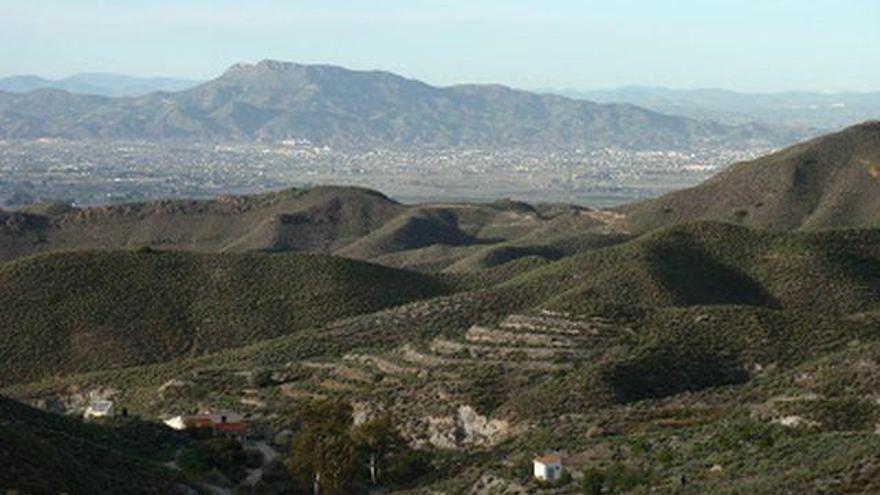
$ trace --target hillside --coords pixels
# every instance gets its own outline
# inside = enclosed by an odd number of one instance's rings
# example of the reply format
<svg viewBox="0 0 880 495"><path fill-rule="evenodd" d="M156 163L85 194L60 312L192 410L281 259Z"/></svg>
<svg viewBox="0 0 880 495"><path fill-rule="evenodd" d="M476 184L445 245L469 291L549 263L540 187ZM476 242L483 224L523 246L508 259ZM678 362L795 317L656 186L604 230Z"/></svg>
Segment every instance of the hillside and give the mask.
<svg viewBox="0 0 880 495"><path fill-rule="evenodd" d="M266 60L256 64L237 64L215 79L178 93L155 93L135 98L114 98L77 95L50 88L24 94L0 93L0 138L23 138L54 137L107 139L276 141L293 138L338 148L508 148L563 149L617 146L635 149L678 149L707 145L727 146L788 144L797 136L760 126L728 126L665 115L630 105L601 104L527 92L494 85L464 85L441 88L380 71L353 71L334 66L304 65Z"/></svg>
<svg viewBox="0 0 880 495"><path fill-rule="evenodd" d="M134 413L153 418L199 407L236 407L274 431L297 428L294 412L312 401L333 398L352 403L363 415L391 411L403 437L432 455L433 473L414 487L441 493L486 493L487 479L513 493L549 493L529 480L532 452L564 450L570 470L598 469L616 478L629 476L633 493L676 491L679 475L690 479L688 493L733 493L744 485L755 494L822 493L820 486L841 486L856 494L876 465L880 442L873 430L880 414L871 391L878 379L876 322L880 309L880 236L877 230L835 230L814 233L758 230L712 222L674 226L608 247L601 247L552 262L527 256L492 268L492 256L466 260L483 268L457 276L457 287L474 287L373 311L365 306L350 316L275 335L262 334L246 345L108 368L105 363L53 372L55 366L32 351L52 341L16 349L17 365L27 364L41 381L8 383L5 394L77 413L76 398L88 393L108 393ZM239 259L249 280L290 270L255 262L300 257L289 255L187 255L168 253L107 253L82 255L47 255L6 263L0 270L64 256L159 258L178 264L194 258L214 266L220 260ZM242 303L223 313L229 299L212 295L218 305L204 307L215 325L234 319L238 328L260 319L260 328L273 324L260 302ZM49 279L22 275L14 284L34 308L53 307L36 287ZM153 275L108 286L153 302ZM76 273L88 289L102 282L103 260ZM408 295L424 276L409 275L414 282L396 281L393 286ZM163 290L176 287L177 272L162 268ZM242 279L231 286L241 300L253 290ZM51 312L77 322L73 304ZM95 307L89 298L79 295L70 302L84 308ZM163 298L163 314L174 315L179 305ZM149 306L128 319L151 321ZM578 493L578 484L570 484L558 493ZM65 271L49 267L49 272L66 280ZM212 285L208 279L195 277L197 287ZM389 289L371 286L352 294ZM195 316L185 324L202 330ZM339 303L353 296L339 292ZM4 353L15 339L4 339Z"/></svg>
<svg viewBox="0 0 880 495"><path fill-rule="evenodd" d="M812 233L769 232L720 223L693 223L659 230L620 245L572 256L508 282L512 286L519 286L545 294L544 299L552 308L582 313L608 306L632 312L635 308L700 306L705 305L738 305L842 315L879 309L880 300L880 230L847 230Z"/></svg>
<svg viewBox="0 0 880 495"><path fill-rule="evenodd" d="M715 220L762 228L814 230L848 227L875 227L880 226L880 134L880 122L868 122L794 146L752 161L736 164L704 183L692 188L674 192L660 198L622 207L621 211L627 215L627 225L635 231L642 232L678 223L699 220Z"/></svg>
<svg viewBox="0 0 880 495"><path fill-rule="evenodd" d="M869 123L736 166L697 188L615 210L515 203L402 205L376 192L350 188L315 188L209 201L169 201L86 209L47 204L15 212L0 212L0 246L10 258L0 266L0 394L49 409L80 415L87 397L102 396L151 421L198 409L233 409L249 415L265 442L286 460L291 446L282 439L301 430L299 411L326 398L350 403L359 419L390 414L400 436L430 459L428 472L404 487L385 487L388 493L583 494L579 481L550 489L531 480L533 453L561 451L567 469L599 483L599 493L875 494L880 466L880 412L875 391L880 379L880 247L875 182L880 124ZM40 494L39 466L74 454L50 451L55 436L7 425L0 400L0 452L32 443L38 448L14 455L16 468ZM132 477L151 487L153 463L168 452L139 451L126 430L85 431L79 436L123 435L113 443L139 460ZM234 492L290 492L283 480L260 474L255 488L220 478L210 482ZM90 477L99 485L127 466L112 464ZM69 481L67 471L44 477L55 486ZM173 441L160 431L139 429L142 437ZM103 251L28 253L87 247ZM79 422L63 424L79 433Z"/></svg>
<svg viewBox="0 0 880 495"><path fill-rule="evenodd" d="M330 252L355 240L388 221L404 209L401 205L376 192L356 188L320 187L306 190L294 189L254 196L224 197L206 201L172 200L36 213L17 212L0 214L0 242L9 247L0 251L0 261L47 250L98 249L112 249L149 246L159 249L174 249L215 252L234 251L311 251Z"/></svg>
<svg viewBox="0 0 880 495"><path fill-rule="evenodd" d="M0 396L0 461L3 465L0 475L0 489L5 493L17 493L33 495L52 495L60 493L119 493L144 494L170 493L175 484L182 480L179 475L159 466L159 455L163 448L172 452L178 439L169 432L163 432L157 427L130 421L120 424L118 428L85 424L77 420L35 409ZM149 439L152 445L144 445L144 439Z"/></svg>
<svg viewBox="0 0 880 495"><path fill-rule="evenodd" d="M589 250L552 263L533 263L527 254L520 261L453 277L440 278L330 257L309 255L203 255L149 252L63 253L22 259L0 266L0 294L10 303L0 308L0 323L6 342L0 349L7 384L60 374L127 366L190 357L296 332L420 299L424 321L380 325L380 337L365 331L350 335L350 347L391 338L397 344L419 336L456 332L460 325L479 324L532 308L625 318L640 317L657 309L717 306L828 315L838 318L880 310L880 238L875 230L836 231L811 234L756 231L718 223L696 223L663 230L619 245ZM477 289L447 298L429 299L469 287ZM425 317L437 309L443 316ZM310 345L295 338L297 345Z"/></svg>
<svg viewBox="0 0 880 495"><path fill-rule="evenodd" d="M185 356L195 356L242 345L407 302L451 292L443 281L427 276L364 263L317 255L204 255L163 252L116 252L61 253L31 257L0 265L0 336L4 343L0 349L0 383L39 379L45 376L164 361Z"/></svg>

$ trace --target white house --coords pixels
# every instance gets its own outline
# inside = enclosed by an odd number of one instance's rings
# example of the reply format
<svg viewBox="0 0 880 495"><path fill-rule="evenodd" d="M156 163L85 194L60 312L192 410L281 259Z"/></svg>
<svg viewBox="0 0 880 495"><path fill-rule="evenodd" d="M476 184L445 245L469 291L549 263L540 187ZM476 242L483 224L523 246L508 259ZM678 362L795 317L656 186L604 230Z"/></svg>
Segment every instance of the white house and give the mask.
<svg viewBox="0 0 880 495"><path fill-rule="evenodd" d="M563 471L562 458L558 455L552 454L537 457L533 460L534 470L534 477L540 481L551 482L556 481Z"/></svg>
<svg viewBox="0 0 880 495"><path fill-rule="evenodd" d="M91 402L85 411L83 417L86 419L112 416L114 412L114 405L112 401L106 400L96 400Z"/></svg>

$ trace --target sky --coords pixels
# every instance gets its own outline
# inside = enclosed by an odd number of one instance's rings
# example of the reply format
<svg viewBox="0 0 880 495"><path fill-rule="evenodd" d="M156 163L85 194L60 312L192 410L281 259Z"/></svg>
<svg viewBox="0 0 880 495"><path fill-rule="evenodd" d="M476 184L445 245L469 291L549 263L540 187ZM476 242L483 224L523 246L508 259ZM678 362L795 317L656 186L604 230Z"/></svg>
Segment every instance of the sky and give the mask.
<svg viewBox="0 0 880 495"><path fill-rule="evenodd" d="M55 78L81 72L104 72L197 79L214 78L234 63L273 59L307 63L329 63L356 69L383 69L438 85L461 83L499 83L525 88L586 90L631 85L665 86L679 88L721 88L748 91L880 91L880 0L343 0L0 0L0 76L26 73Z"/></svg>

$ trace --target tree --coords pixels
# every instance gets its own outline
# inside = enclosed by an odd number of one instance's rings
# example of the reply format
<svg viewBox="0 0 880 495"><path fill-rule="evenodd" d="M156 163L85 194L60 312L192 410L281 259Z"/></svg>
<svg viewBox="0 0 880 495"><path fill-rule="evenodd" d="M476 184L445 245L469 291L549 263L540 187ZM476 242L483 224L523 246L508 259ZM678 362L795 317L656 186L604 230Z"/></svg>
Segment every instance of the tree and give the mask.
<svg viewBox="0 0 880 495"><path fill-rule="evenodd" d="M394 428L390 416L384 416L361 424L352 431L352 437L359 448L366 456L370 474L370 480L373 485L378 485L380 475L385 469L387 458L390 454L400 451L405 447L405 443Z"/></svg>
<svg viewBox="0 0 880 495"><path fill-rule="evenodd" d="M350 434L352 410L349 405L339 402L319 402L304 410L300 416L301 428L295 439L290 464L291 473L302 493L312 493L324 495L350 494L356 492L358 469L360 464L357 448Z"/></svg>
<svg viewBox="0 0 880 495"><path fill-rule="evenodd" d="M310 493L322 495L349 494L366 491L368 481L375 485L381 483L408 484L431 469L431 463L426 454L410 449L394 427L390 417L383 416L352 428L352 409L348 404L336 402L319 402L302 411L299 417L301 426L295 438L290 463L290 471L299 488L299 493Z"/></svg>

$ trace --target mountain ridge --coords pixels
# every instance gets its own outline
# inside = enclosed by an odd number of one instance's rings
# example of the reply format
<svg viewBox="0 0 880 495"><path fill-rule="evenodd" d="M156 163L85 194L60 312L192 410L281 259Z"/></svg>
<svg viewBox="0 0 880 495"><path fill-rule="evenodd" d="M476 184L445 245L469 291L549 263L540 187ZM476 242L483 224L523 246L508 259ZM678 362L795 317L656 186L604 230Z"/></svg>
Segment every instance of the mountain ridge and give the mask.
<svg viewBox="0 0 880 495"><path fill-rule="evenodd" d="M174 93L154 93L136 98L101 98L42 90L24 94L0 93L0 137L26 139L48 137L115 139L270 141L297 139L340 148L457 148L595 148L613 146L637 149L678 149L703 146L779 145L792 142L798 135L755 125L731 126L666 115L630 105L600 104L551 95L541 95L498 85L465 85L437 87L384 71L354 71L331 65L306 65L266 60L255 64L235 64L218 77L193 88Z"/></svg>
<svg viewBox="0 0 880 495"><path fill-rule="evenodd" d="M0 91L4 91L16 93L26 93L41 89L57 89L73 93L112 97L119 97L124 96L135 97L158 91L171 92L183 90L196 85L199 81L166 77L141 77L110 73L88 72L75 74L61 79L49 79L34 75L15 75L0 78Z"/></svg>
<svg viewBox="0 0 880 495"><path fill-rule="evenodd" d="M699 119L709 119L731 124L758 122L771 125L811 129L825 132L843 128L877 116L880 111L880 92L872 91L817 92L811 91L744 92L713 88L680 89L650 86L624 86L615 88L580 91L574 90L548 91L572 97L607 103L613 102L634 104L660 112L682 115Z"/></svg>

